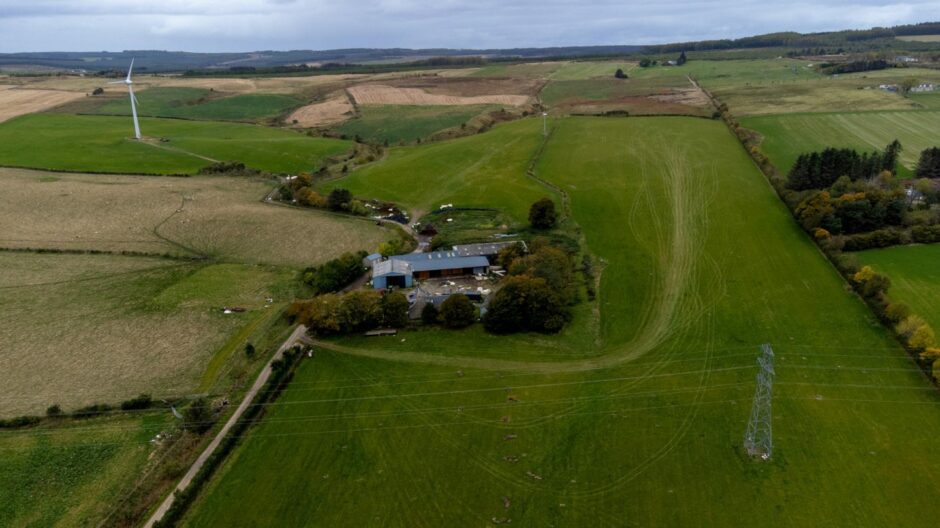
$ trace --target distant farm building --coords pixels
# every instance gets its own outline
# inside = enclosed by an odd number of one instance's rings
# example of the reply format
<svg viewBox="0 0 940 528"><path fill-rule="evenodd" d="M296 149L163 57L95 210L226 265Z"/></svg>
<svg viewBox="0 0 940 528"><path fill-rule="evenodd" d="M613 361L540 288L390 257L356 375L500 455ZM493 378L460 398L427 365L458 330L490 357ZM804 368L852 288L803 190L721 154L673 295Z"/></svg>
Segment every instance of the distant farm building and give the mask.
<svg viewBox="0 0 940 528"><path fill-rule="evenodd" d="M413 286L414 279L421 280L442 277L449 277L484 274L488 271L490 264L485 256L461 256L453 251L437 251L428 253L415 253L390 257L388 260L376 262L373 266L373 287L377 289L383 289L391 286L408 288Z"/></svg>
<svg viewBox="0 0 940 528"><path fill-rule="evenodd" d="M497 242L459 245L453 246L453 251L460 256L481 256L486 257L493 264L500 251L510 246L518 244L522 245L524 252L528 250L524 241L510 241L508 242Z"/></svg>
<svg viewBox="0 0 940 528"><path fill-rule="evenodd" d="M374 253L365 257L362 262L365 268L372 268L375 263L381 261L382 257L381 253Z"/></svg>

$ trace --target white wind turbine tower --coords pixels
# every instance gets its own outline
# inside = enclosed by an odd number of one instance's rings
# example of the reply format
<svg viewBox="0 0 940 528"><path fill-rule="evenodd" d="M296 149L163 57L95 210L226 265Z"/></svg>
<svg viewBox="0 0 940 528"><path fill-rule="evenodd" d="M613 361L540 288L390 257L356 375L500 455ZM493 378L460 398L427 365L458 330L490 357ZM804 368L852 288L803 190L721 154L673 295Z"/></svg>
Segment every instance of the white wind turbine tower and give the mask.
<svg viewBox="0 0 940 528"><path fill-rule="evenodd" d="M141 140L141 135L136 108L137 100L132 87L133 84L131 76L134 63L133 57L126 78L121 81L115 81L107 83L109 84L125 84L128 88L131 106L136 139Z"/></svg>

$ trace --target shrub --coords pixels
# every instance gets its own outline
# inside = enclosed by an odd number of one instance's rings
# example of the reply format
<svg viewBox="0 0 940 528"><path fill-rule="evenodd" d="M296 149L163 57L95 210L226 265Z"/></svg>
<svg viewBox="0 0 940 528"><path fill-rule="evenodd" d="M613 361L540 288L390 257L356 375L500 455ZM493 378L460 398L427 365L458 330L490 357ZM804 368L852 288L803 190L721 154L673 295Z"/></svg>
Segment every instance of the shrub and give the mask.
<svg viewBox="0 0 940 528"><path fill-rule="evenodd" d="M915 350L925 350L933 347L936 343L936 337L932 328L925 323L916 329L908 340L908 345Z"/></svg>
<svg viewBox="0 0 940 528"><path fill-rule="evenodd" d="M120 408L123 410L137 410L150 408L152 404L152 397L148 394L140 394L138 397L122 402Z"/></svg>
<svg viewBox="0 0 940 528"><path fill-rule="evenodd" d="M502 334L524 331L533 331L545 333L559 332L570 318L570 313L564 300L544 279L525 276L516 276L505 279L503 287L493 296L484 319L485 328L490 332Z"/></svg>
<svg viewBox="0 0 940 528"><path fill-rule="evenodd" d="M349 190L341 188L336 188L330 192L327 199L329 208L336 211L342 210L347 208L349 203L352 201L352 194Z"/></svg>
<svg viewBox="0 0 940 528"><path fill-rule="evenodd" d="M246 343L244 350L246 357L251 358L253 357L256 351L255 347L252 343L248 342L250 343Z"/></svg>
<svg viewBox="0 0 940 528"><path fill-rule="evenodd" d="M901 302L896 302L888 305L884 313L885 317L890 321L896 324L910 316L911 314L909 307Z"/></svg>
<svg viewBox="0 0 940 528"><path fill-rule="evenodd" d="M10 419L0 420L0 429L9 428L16 428L31 427L40 423L41 422L41 418L37 416L29 416L25 415L23 416L15 417Z"/></svg>
<svg viewBox="0 0 940 528"><path fill-rule="evenodd" d="M555 226L557 219L557 215L554 202L548 198L542 198L531 205L529 215L529 221L532 226L537 229L549 229Z"/></svg>
<svg viewBox="0 0 940 528"><path fill-rule="evenodd" d="M62 416L63 412L59 404L54 404L46 409L46 416L51 417L55 417Z"/></svg>
<svg viewBox="0 0 940 528"><path fill-rule="evenodd" d="M478 318L478 312L476 308L468 298L462 294L454 294L447 298L441 305L440 314L445 326L452 328L461 328L471 325Z"/></svg>
<svg viewBox="0 0 940 528"><path fill-rule="evenodd" d="M382 321L382 312L379 303L379 294L374 291L359 290L342 295L337 313L341 330L345 333L361 332L375 328Z"/></svg>
<svg viewBox="0 0 940 528"><path fill-rule="evenodd" d="M311 286L316 294L336 292L347 286L363 275L364 271L362 261L368 254L364 251L360 251L356 253L346 253L319 266L305 269L303 278L304 282Z"/></svg>
<svg viewBox="0 0 940 528"><path fill-rule="evenodd" d="M110 404L93 404L78 409L72 413L73 417L78 419L89 418L101 415L114 409Z"/></svg>
<svg viewBox="0 0 940 528"><path fill-rule="evenodd" d="M421 319L424 324L436 324L439 320L439 312L436 306L429 302L424 305L421 314Z"/></svg>
<svg viewBox="0 0 940 528"><path fill-rule="evenodd" d="M205 398L198 398L191 403L184 411L184 429L200 434L206 432L212 425L214 420L213 415L208 402Z"/></svg>
<svg viewBox="0 0 940 528"><path fill-rule="evenodd" d="M391 292L383 296L380 303L382 314L382 326L401 328L408 325L408 317L409 303L405 295L399 292Z"/></svg>

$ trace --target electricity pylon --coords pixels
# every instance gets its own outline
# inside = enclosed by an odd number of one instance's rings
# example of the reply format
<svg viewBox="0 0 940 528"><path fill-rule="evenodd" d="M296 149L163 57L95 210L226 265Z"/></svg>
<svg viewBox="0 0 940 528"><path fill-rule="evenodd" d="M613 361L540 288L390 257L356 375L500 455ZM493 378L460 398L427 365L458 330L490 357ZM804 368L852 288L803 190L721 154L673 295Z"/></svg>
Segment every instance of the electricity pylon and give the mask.
<svg viewBox="0 0 940 528"><path fill-rule="evenodd" d="M772 348L768 343L761 346L763 354L758 359L760 370L757 375L757 385L748 426L744 439L744 447L750 457L759 457L764 460L770 459L773 452L772 429L772 388L775 374L773 365L774 355Z"/></svg>

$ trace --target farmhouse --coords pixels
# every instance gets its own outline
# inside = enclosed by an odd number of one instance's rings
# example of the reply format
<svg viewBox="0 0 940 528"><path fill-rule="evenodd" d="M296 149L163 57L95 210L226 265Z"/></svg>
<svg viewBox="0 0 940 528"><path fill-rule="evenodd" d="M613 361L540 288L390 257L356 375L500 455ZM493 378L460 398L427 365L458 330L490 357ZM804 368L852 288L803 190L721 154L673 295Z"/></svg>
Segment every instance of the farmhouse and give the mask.
<svg viewBox="0 0 940 528"><path fill-rule="evenodd" d="M373 266L373 288L378 289L383 289L390 286L403 287L412 287L415 278L420 279L427 279L439 277L450 277L466 275L477 275L486 273L490 265L489 261L483 256L461 256L455 251L437 251L428 253L416 253L394 256L384 261L375 262Z"/></svg>

